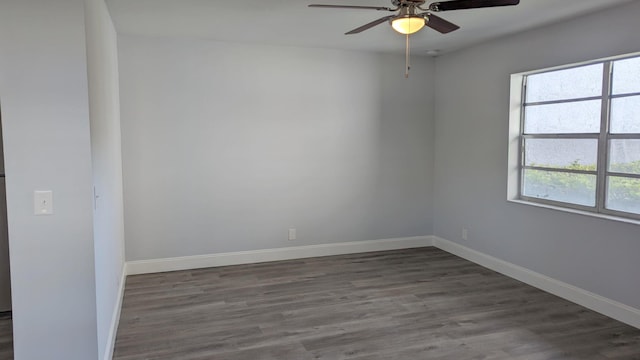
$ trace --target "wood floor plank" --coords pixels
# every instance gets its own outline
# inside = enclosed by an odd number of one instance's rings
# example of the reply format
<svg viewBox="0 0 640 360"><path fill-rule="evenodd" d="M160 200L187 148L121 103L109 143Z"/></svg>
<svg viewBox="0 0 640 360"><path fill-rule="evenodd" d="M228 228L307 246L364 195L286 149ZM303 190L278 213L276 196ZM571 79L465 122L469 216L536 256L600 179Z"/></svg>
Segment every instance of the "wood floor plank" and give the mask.
<svg viewBox="0 0 640 360"><path fill-rule="evenodd" d="M640 330L631 327L442 251L434 248L413 249L358 254L133 276L128 276L114 355L115 360L152 359L296 360L319 359L341 360L494 359L640 359Z"/></svg>
<svg viewBox="0 0 640 360"><path fill-rule="evenodd" d="M13 360L13 343L12 320L10 317L0 318L0 360Z"/></svg>

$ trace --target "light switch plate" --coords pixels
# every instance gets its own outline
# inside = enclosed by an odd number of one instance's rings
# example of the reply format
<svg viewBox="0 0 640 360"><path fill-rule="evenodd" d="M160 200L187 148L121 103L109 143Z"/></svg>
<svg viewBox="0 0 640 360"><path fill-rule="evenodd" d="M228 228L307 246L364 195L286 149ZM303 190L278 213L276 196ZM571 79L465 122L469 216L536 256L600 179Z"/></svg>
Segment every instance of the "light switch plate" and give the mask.
<svg viewBox="0 0 640 360"><path fill-rule="evenodd" d="M34 215L53 215L53 198L52 191L48 190L49 191L34 191Z"/></svg>

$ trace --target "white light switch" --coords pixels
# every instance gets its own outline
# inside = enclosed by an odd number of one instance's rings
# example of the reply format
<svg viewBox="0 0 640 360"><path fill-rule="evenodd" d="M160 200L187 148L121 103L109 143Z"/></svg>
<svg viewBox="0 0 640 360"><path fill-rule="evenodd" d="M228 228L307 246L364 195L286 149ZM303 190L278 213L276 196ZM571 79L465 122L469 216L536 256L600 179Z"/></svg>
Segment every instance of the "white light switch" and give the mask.
<svg viewBox="0 0 640 360"><path fill-rule="evenodd" d="M53 214L53 198L52 191L34 191L34 215L49 215Z"/></svg>

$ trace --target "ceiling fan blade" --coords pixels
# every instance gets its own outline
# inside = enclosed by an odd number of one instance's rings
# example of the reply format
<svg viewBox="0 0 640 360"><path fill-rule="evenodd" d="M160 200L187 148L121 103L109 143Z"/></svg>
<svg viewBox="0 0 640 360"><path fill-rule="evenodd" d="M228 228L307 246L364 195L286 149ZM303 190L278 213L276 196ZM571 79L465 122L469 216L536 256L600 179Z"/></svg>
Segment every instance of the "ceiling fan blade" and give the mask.
<svg viewBox="0 0 640 360"><path fill-rule="evenodd" d="M378 25L396 16L394 15L390 15L392 16L386 16L371 22L345 33L345 35L356 34Z"/></svg>
<svg viewBox="0 0 640 360"><path fill-rule="evenodd" d="M448 21L442 18L432 14L426 12L425 17L427 19L426 26L427 26L443 34L445 34L459 29L459 26Z"/></svg>
<svg viewBox="0 0 640 360"><path fill-rule="evenodd" d="M451 0L447 1L435 2L429 5L429 10L438 12L439 11L461 10L466 9L485 8L489 7L510 6L519 4L520 0Z"/></svg>
<svg viewBox="0 0 640 360"><path fill-rule="evenodd" d="M335 5L315 4L311 4L307 6L309 7L324 8L336 8L357 9L368 9L372 10L389 11L394 11L398 9L392 9L388 7L367 6L363 6L341 5Z"/></svg>

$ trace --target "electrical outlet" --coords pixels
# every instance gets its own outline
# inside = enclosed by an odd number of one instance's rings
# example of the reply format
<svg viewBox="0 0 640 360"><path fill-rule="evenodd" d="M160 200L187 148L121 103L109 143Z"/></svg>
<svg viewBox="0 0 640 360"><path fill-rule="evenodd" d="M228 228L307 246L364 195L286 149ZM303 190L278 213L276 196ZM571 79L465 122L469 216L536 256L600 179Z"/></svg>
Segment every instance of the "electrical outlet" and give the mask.
<svg viewBox="0 0 640 360"><path fill-rule="evenodd" d="M53 215L53 195L51 189L46 191L34 191L34 215Z"/></svg>
<svg viewBox="0 0 640 360"><path fill-rule="evenodd" d="M288 231L288 240L291 241L296 240L296 229L294 228L290 228Z"/></svg>
<svg viewBox="0 0 640 360"><path fill-rule="evenodd" d="M466 241L467 239L468 241L468 229L463 227L462 230L462 239Z"/></svg>

